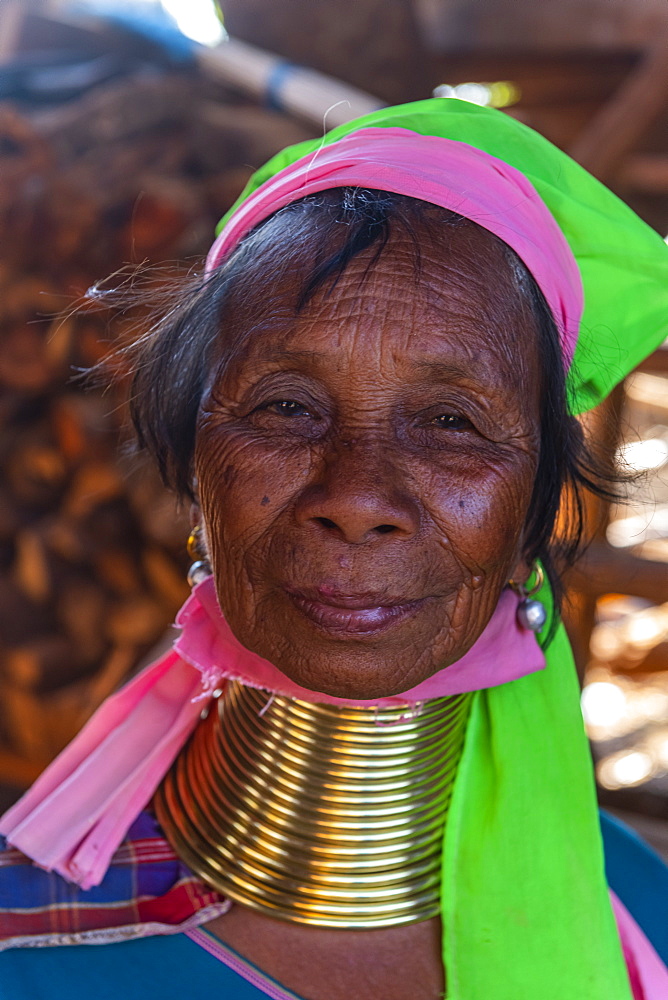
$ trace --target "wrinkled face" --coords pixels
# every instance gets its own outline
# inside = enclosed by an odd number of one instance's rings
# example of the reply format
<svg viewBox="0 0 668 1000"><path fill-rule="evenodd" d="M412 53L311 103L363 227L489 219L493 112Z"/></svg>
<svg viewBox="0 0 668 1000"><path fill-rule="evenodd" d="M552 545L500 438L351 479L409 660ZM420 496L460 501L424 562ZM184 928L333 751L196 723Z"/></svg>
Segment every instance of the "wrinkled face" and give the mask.
<svg viewBox="0 0 668 1000"><path fill-rule="evenodd" d="M285 263L285 247L269 245L251 280L238 287L226 306L224 325L236 345L229 360L213 378L200 408L195 461L201 506L221 608L238 639L306 688L340 697L370 699L403 692L461 657L484 630L503 589L521 561L523 528L537 468L539 433L538 360L534 322L499 244L483 230L471 225L445 229L440 237L430 227L420 234L421 268L417 275L412 240L396 234L370 268L373 250L353 260L333 290L326 286L298 313L294 304L312 265L313 249Z"/></svg>

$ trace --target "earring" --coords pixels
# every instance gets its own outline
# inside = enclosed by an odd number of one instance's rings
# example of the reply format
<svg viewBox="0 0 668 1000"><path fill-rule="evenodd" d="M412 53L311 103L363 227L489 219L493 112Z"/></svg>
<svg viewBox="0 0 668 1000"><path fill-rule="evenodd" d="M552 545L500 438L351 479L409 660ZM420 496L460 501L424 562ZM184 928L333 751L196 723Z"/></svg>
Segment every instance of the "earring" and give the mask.
<svg viewBox="0 0 668 1000"><path fill-rule="evenodd" d="M535 573L535 581L532 587L528 589L525 584L520 584L513 580L509 580L509 585L521 598L516 614L518 624L523 628L538 633L542 630L547 620L547 613L544 605L533 597L541 588L544 582L544 573L540 564L536 562L533 567L530 576Z"/></svg>
<svg viewBox="0 0 668 1000"><path fill-rule="evenodd" d="M208 559L202 527L201 525L196 525L192 530L188 538L186 547L188 554L193 561L187 573L187 579L190 586L194 587L211 574L212 570Z"/></svg>

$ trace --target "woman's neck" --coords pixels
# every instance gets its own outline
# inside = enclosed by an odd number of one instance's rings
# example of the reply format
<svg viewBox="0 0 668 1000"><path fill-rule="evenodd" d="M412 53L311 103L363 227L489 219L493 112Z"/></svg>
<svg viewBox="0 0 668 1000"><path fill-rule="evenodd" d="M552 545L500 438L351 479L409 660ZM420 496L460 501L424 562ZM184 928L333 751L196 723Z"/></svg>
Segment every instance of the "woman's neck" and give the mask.
<svg viewBox="0 0 668 1000"><path fill-rule="evenodd" d="M230 682L200 725L161 786L156 799L159 820L177 852L196 873L225 896L268 915L305 924L343 928L368 928L413 923L439 914L440 861L444 824L465 732L470 695L434 699L411 708L351 708L307 703Z"/></svg>

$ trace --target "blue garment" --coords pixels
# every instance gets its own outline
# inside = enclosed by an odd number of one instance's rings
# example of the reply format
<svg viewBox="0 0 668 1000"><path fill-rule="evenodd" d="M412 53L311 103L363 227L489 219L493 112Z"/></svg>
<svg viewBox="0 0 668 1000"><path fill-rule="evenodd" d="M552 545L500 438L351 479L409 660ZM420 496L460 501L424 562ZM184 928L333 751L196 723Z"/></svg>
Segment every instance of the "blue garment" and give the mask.
<svg viewBox="0 0 668 1000"><path fill-rule="evenodd" d="M82 945L12 949L0 953L0 1000L144 1000L266 1000L268 995L290 998L295 996L262 973L257 974L257 983L268 982L275 988L270 993L246 979L184 934L143 938L110 945ZM605 848L607 877L610 886L635 919L664 962L668 962L668 869L660 858L628 827L602 812L601 824ZM241 965L252 970L254 966L237 956ZM235 956L234 950L225 945L225 950Z"/></svg>
<svg viewBox="0 0 668 1000"><path fill-rule="evenodd" d="M668 965L668 868L661 858L630 828L605 812L600 813L605 855L606 873L609 885L633 917L657 952L664 963Z"/></svg>
<svg viewBox="0 0 668 1000"><path fill-rule="evenodd" d="M267 1000L267 994L214 957L184 934L144 938L110 945L78 945L50 948L46 947L13 949L0 953L0 1000ZM282 990L287 999L294 995Z"/></svg>

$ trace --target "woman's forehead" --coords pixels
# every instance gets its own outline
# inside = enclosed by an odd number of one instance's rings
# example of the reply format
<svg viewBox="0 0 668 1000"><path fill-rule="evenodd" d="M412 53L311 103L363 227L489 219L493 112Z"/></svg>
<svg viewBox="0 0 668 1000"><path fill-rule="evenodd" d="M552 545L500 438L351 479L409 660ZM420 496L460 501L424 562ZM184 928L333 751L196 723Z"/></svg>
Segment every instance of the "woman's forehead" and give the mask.
<svg viewBox="0 0 668 1000"><path fill-rule="evenodd" d="M431 225L422 234L394 233L380 253L371 248L352 260L341 275L322 284L301 308L297 304L313 269L313 248L304 247L304 254L291 254L289 266L282 262L277 248L263 257L262 266L253 268L253 282L241 282L226 312L225 327L235 335L234 361L271 362L325 358L400 353L413 365L432 366L474 362L522 370L537 357L535 319L529 303L498 240L476 227L468 229L448 227L435 235Z"/></svg>

